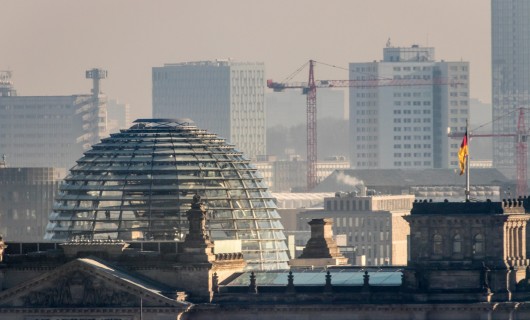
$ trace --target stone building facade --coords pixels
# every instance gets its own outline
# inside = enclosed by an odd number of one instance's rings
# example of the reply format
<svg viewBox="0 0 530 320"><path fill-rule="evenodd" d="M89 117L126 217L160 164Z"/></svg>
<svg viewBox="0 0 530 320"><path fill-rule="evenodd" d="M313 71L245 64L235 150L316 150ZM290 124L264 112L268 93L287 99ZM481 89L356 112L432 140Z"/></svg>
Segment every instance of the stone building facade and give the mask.
<svg viewBox="0 0 530 320"><path fill-rule="evenodd" d="M59 249L22 254L7 253L11 247L0 240L0 315L2 320L87 319L105 320L234 319L420 319L528 319L530 315L530 271L526 249L525 230L530 216L525 208L530 202L525 199L501 202L467 203L443 203L416 202L406 219L411 225L411 258L405 269L382 267L361 269L338 267L325 270L242 272L245 263L240 254L215 254L215 244L210 241L205 228L206 210L197 197L187 216L190 224L190 234L176 252L151 252L126 249L127 243L114 240L86 240L57 244Z"/></svg>
<svg viewBox="0 0 530 320"><path fill-rule="evenodd" d="M451 291L451 299L461 301L469 300L498 301L526 298L527 294L518 292L517 287L525 287L529 284L525 280L530 270L526 244L526 230L530 216L525 211L521 200L502 203L489 202L479 203L432 203L424 202L416 204L410 215L405 218L411 225L411 259L404 273L404 287L410 290L439 291ZM447 295L435 294L429 296L434 300L447 299Z"/></svg>

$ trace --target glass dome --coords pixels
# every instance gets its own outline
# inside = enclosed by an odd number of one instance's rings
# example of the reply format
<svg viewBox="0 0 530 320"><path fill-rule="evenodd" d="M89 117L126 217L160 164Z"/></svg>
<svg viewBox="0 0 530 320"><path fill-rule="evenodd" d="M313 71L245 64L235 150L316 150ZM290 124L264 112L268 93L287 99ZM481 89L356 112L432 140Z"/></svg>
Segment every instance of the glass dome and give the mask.
<svg viewBox="0 0 530 320"><path fill-rule="evenodd" d="M186 211L190 209L193 196L198 193L208 206L208 226L212 240L241 239L244 257L250 269L286 269L288 258L283 229L275 204L260 174L241 153L214 134L198 128L188 119L140 119L131 128L114 134L95 145L80 158L62 184L53 209L50 215L45 237L48 240L95 239L152 240L183 240L187 230Z"/></svg>

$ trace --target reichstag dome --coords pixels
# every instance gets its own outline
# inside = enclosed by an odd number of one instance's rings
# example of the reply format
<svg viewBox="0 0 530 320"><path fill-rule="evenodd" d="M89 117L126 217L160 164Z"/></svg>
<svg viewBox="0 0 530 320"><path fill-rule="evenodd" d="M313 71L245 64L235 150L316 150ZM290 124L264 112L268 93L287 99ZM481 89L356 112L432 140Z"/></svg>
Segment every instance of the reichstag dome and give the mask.
<svg viewBox="0 0 530 320"><path fill-rule="evenodd" d="M212 240L241 239L243 254L250 269L286 269L288 260L287 249L279 214L271 196L259 173L242 154L216 135L198 128L188 119L140 119L130 128L114 134L95 145L80 158L65 179L50 216L45 236L46 240L63 241L75 239L117 239L146 241L183 240L187 230L186 212L190 207L194 195L198 194L206 203L209 215L208 226Z"/></svg>

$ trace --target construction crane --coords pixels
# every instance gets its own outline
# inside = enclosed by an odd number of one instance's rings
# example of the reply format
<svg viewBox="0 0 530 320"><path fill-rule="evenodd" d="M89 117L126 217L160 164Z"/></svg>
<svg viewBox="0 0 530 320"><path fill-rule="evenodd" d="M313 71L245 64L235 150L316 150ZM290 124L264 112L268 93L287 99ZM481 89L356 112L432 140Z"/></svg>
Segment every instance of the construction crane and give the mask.
<svg viewBox="0 0 530 320"><path fill-rule="evenodd" d="M283 82L275 82L272 80L267 80L267 87L272 89L276 92L280 92L287 89L302 89L302 93L307 95L307 106L306 110L307 116L307 179L307 190L313 189L317 184L317 104L316 100L317 92L317 88L340 88L355 87L359 88L368 87L395 86L414 86L460 84L457 80L450 81L446 78L441 77L426 79L380 79L372 76L371 79L361 80L315 80L314 72L316 60L310 60L292 74ZM308 65L309 65L309 73L308 82L287 82ZM323 63L319 63L332 67L336 66ZM349 70L344 68L340 69Z"/></svg>
<svg viewBox="0 0 530 320"><path fill-rule="evenodd" d="M518 108L517 130L513 133L498 134L478 133L468 133L469 138L478 137L514 137L515 148L516 152L516 198L526 196L528 191L527 178L527 165L528 161L527 156L528 149L527 140L529 133L526 129L525 122L525 116L524 114L525 108ZM452 138L458 139L464 136L464 132L451 132L447 135Z"/></svg>

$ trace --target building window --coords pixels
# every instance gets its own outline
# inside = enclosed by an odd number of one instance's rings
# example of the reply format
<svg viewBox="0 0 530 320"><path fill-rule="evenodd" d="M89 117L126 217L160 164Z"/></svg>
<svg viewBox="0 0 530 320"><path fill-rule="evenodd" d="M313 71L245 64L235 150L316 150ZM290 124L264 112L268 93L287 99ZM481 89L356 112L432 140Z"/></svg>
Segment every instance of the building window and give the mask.
<svg viewBox="0 0 530 320"><path fill-rule="evenodd" d="M482 235L481 234L477 234L474 238L473 249L473 255L478 256L483 255L484 251L484 239Z"/></svg>
<svg viewBox="0 0 530 320"><path fill-rule="evenodd" d="M437 255L441 255L443 251L443 246L442 248L443 240L443 239L441 235L437 234L435 234L433 238L433 254Z"/></svg>
<svg viewBox="0 0 530 320"><path fill-rule="evenodd" d="M453 238L453 254L460 254L462 251L462 243L461 236L458 234L456 234Z"/></svg>

